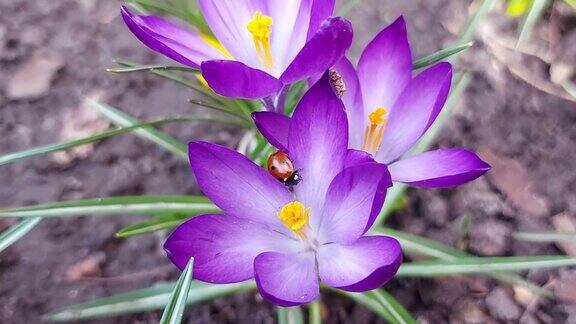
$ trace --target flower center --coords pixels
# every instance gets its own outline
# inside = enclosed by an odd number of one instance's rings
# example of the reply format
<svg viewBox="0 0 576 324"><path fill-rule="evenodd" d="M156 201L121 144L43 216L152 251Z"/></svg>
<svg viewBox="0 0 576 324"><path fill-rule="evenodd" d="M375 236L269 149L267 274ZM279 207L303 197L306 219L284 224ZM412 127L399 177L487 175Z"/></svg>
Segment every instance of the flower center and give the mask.
<svg viewBox="0 0 576 324"><path fill-rule="evenodd" d="M363 145L362 149L367 152L373 154L377 151L381 143L383 135L388 119L388 110L383 107L377 107L374 111L369 114L369 125L365 129L364 136Z"/></svg>
<svg viewBox="0 0 576 324"><path fill-rule="evenodd" d="M310 212L310 208L306 208L301 202L297 201L292 202L288 203L281 208L278 214L279 218L283 224L285 226L303 239L307 238L306 237L304 230L309 221Z"/></svg>
<svg viewBox="0 0 576 324"><path fill-rule="evenodd" d="M257 10L247 25L247 29L252 34L255 48L260 62L267 70L271 70L274 65L270 44L271 27L273 23L273 21L271 17L264 15Z"/></svg>

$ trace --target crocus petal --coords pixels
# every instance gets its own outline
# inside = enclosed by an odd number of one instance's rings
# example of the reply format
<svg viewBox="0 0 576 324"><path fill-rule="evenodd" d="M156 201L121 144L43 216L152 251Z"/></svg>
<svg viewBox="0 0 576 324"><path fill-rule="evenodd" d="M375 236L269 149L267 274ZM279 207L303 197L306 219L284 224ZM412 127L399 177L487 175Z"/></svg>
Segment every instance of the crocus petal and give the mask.
<svg viewBox="0 0 576 324"><path fill-rule="evenodd" d="M345 57L337 62L333 69L340 74L345 84L346 90L342 98L342 100L346 108L346 112L348 116L349 126L349 147L360 148L362 144L364 128L367 122L365 115L361 90L358 76L354 67L350 61Z"/></svg>
<svg viewBox="0 0 576 324"><path fill-rule="evenodd" d="M256 11L260 11L264 14L268 14L265 8L261 8L259 4L264 1L239 0L199 0L198 4L204 18L212 31L218 40L231 54L235 59L240 61L251 67L255 68L260 66L251 33L247 30L247 25Z"/></svg>
<svg viewBox="0 0 576 324"><path fill-rule="evenodd" d="M265 97L277 92L281 89L282 85L280 81L264 71L252 68L238 61L224 60L212 60L203 62L201 65L202 74L211 88L217 93L223 96L234 98L256 99Z"/></svg>
<svg viewBox="0 0 576 324"><path fill-rule="evenodd" d="M372 156L364 151L352 149L348 149L345 160L344 167L345 168L351 167L360 164L366 163L375 162Z"/></svg>
<svg viewBox="0 0 576 324"><path fill-rule="evenodd" d="M322 281L327 285L348 291L359 292L375 289L381 286L390 280L396 273L402 261L402 253L400 244L396 239L384 236L366 236L361 238L353 244L349 245L343 245L335 243L323 245L319 248L318 255L318 260L319 274Z"/></svg>
<svg viewBox="0 0 576 324"><path fill-rule="evenodd" d="M332 15L335 7L335 0L313 0L308 31L307 35L307 39L309 39L314 36L314 35L325 19Z"/></svg>
<svg viewBox="0 0 576 324"><path fill-rule="evenodd" d="M165 55L174 60L185 65L198 69L201 62L210 59L223 59L224 57L218 50L208 44L198 35L162 18L154 16L140 16L132 14L124 5L121 9L122 17L128 27L139 40L151 49Z"/></svg>
<svg viewBox="0 0 576 324"><path fill-rule="evenodd" d="M351 44L353 32L350 22L340 17L332 17L325 20L315 34L306 44L283 73L280 79L284 84L289 84L306 78L322 72L334 65L345 53Z"/></svg>
<svg viewBox="0 0 576 324"><path fill-rule="evenodd" d="M254 112L252 116L256 126L263 136L275 147L289 154L288 147L288 139L291 120L290 118L282 114L271 112Z"/></svg>
<svg viewBox="0 0 576 324"><path fill-rule="evenodd" d="M271 39L271 47L274 60L274 66L272 74L276 76L281 74L303 46L306 42L307 31L309 26L313 0L274 1L260 0L266 4L269 14L273 20Z"/></svg>
<svg viewBox="0 0 576 324"><path fill-rule="evenodd" d="M411 52L407 36L406 26L403 17L399 17L398 19L379 33L367 46L364 50L359 60L357 69L363 96L364 105L366 109L364 117L369 113L379 107L384 107L389 110L394 109L393 104L411 79L412 73L412 65Z"/></svg>
<svg viewBox="0 0 576 324"><path fill-rule="evenodd" d="M254 269L256 282L258 289L263 297L269 301L275 304L286 307L305 304L317 298L319 294L319 284L315 267L315 258L313 252L308 252L296 254L288 254L273 252L266 252L257 256L254 262Z"/></svg>
<svg viewBox="0 0 576 324"><path fill-rule="evenodd" d="M264 252L271 251L293 252L301 248L301 245L264 225L250 220L238 218L233 216L223 214L221 215L204 215L195 217L182 224L170 234L164 246L170 260L183 271L190 257L194 257L193 277L199 280L212 283L230 283L243 281L251 278L255 275L253 265L255 257Z"/></svg>
<svg viewBox="0 0 576 324"><path fill-rule="evenodd" d="M274 178L263 169L244 156L235 151L222 146L203 142L190 142L189 147L190 162L200 188L204 194L226 213L235 216L278 227L280 231L288 231L275 216L281 207L292 200L292 196L285 186Z"/></svg>
<svg viewBox="0 0 576 324"><path fill-rule="evenodd" d="M413 79L402 93L394 105L387 124L379 150L376 156L376 160L380 162L387 163L397 158L403 154L422 136L438 115L446 100L451 85L452 73L451 65L448 63L440 63L421 73Z"/></svg>
<svg viewBox="0 0 576 324"><path fill-rule="evenodd" d="M330 185L326 197L318 231L318 240L321 244L334 242L346 244L353 243L364 233L373 212L377 214L383 205L385 193L385 189L391 185L390 175L385 165L376 163L358 165L345 169L336 176Z"/></svg>
<svg viewBox="0 0 576 324"><path fill-rule="evenodd" d="M423 153L404 159L398 161L390 165L390 171L394 181L403 182L415 186L428 188L457 186L477 178L486 172L490 169L490 165L483 161L474 153L465 149L457 148L450 149L441 149Z"/></svg>
<svg viewBox="0 0 576 324"><path fill-rule="evenodd" d="M296 108L290 126L288 141L290 156L296 168L300 170L300 174L303 179L295 188L297 198L305 205L311 208L313 214L319 212L329 185L333 178L342 170L347 151L348 134L347 129L347 121L342 102L335 95L329 83L326 73L303 97ZM319 220L318 215L310 218L311 224Z"/></svg>

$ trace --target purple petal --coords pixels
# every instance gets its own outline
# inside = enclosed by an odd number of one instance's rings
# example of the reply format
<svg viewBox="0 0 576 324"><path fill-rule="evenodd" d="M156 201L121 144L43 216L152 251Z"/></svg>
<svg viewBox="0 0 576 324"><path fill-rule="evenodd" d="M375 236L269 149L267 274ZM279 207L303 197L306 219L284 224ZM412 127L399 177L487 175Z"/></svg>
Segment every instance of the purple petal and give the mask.
<svg viewBox="0 0 576 324"><path fill-rule="evenodd" d="M376 160L380 162L389 163L403 154L422 136L438 115L446 100L451 85L452 73L451 65L448 63L440 63L421 73L412 80L395 103L389 118L378 153L376 155Z"/></svg>
<svg viewBox="0 0 576 324"><path fill-rule="evenodd" d="M264 252L271 251L293 252L301 248L298 243L273 230L265 225L249 220L223 214L221 215L204 215L195 217L182 224L170 234L164 246L165 251L172 262L182 270L186 265L190 257L194 257L193 277L199 280L212 283L230 283L243 281L251 278L255 275L253 265L255 257Z"/></svg>
<svg viewBox="0 0 576 324"><path fill-rule="evenodd" d="M263 1L239 0L199 0L198 4L204 18L217 39L231 54L235 59L255 68L260 66L251 34L247 31L247 25L256 10L266 14L268 12L258 5Z"/></svg>
<svg viewBox="0 0 576 324"><path fill-rule="evenodd" d="M309 25L307 33L307 39L309 39L314 36L314 35L325 19L332 15L334 10L336 0L313 0L311 12Z"/></svg>
<svg viewBox="0 0 576 324"><path fill-rule="evenodd" d="M304 304L312 301L318 297L319 293L319 284L317 276L314 254L311 252L287 254L272 252L266 252L257 256L254 262L254 269L256 282L258 289L263 297L269 301L275 304L286 307Z"/></svg>
<svg viewBox="0 0 576 324"><path fill-rule="evenodd" d="M274 61L274 67L270 73L275 76L279 76L293 59L305 43L309 25L312 19L318 19L323 13L324 8L315 8L318 6L311 0L290 1L246 0L200 0L199 4L202 12L208 24L220 42L230 51L234 58L253 68L263 68L258 59L252 35L247 30L247 26L256 11L272 18L270 45Z"/></svg>
<svg viewBox="0 0 576 324"><path fill-rule="evenodd" d="M279 91L283 84L277 79L265 72L257 69L252 68L238 61L222 60L210 60L202 63L201 68L202 74L211 88L217 93L223 96L234 98L255 99L266 97Z"/></svg>
<svg viewBox="0 0 576 324"><path fill-rule="evenodd" d="M280 79L284 84L289 84L306 78L322 72L334 65L339 59L343 57L347 49L350 47L352 39L352 28L350 22L340 17L332 17L325 20L314 36L307 42L288 67L283 73Z"/></svg>
<svg viewBox="0 0 576 324"><path fill-rule="evenodd" d="M335 95L329 83L326 73L303 97L296 108L290 126L288 141L288 148L295 167L300 170L300 174L303 179L295 188L297 198L305 205L312 209L312 213L320 211L328 187L333 178L342 170L347 152L347 121L342 102ZM319 217L311 217L311 222L317 221Z"/></svg>
<svg viewBox="0 0 576 324"><path fill-rule="evenodd" d="M365 115L363 104L362 94L358 77L355 69L351 62L345 57L344 57L332 68L341 75L347 90L343 95L342 100L346 108L349 124L349 147L354 148L360 148L362 144L364 129L367 121Z"/></svg>
<svg viewBox="0 0 576 324"><path fill-rule="evenodd" d="M402 261L402 252L399 242L394 238L383 236L367 236L361 238L352 245L330 244L322 245L318 252L318 262L320 278L326 285L348 291L359 292L375 289L383 285L391 279L395 275L399 268Z"/></svg>
<svg viewBox="0 0 576 324"><path fill-rule="evenodd" d="M254 112L252 116L256 126L263 136L275 147L289 154L288 147L288 142L289 130L291 119L284 115L272 112Z"/></svg>
<svg viewBox="0 0 576 324"><path fill-rule="evenodd" d="M403 17L399 17L398 19L379 33L364 50L359 60L357 69L362 91L363 100L366 111L363 117L367 118L367 114L379 107L384 107L388 109L394 109L393 104L410 81L412 77L412 63L410 46L408 41L406 27ZM368 119L365 119L362 125L366 123Z"/></svg>
<svg viewBox="0 0 576 324"><path fill-rule="evenodd" d="M375 162L373 158L370 154L360 150L350 149L348 149L345 160L345 163L344 168L346 168L360 164L366 163Z"/></svg>
<svg viewBox="0 0 576 324"><path fill-rule="evenodd" d="M151 49L165 55L174 60L185 65L198 69L201 62L210 59L220 59L225 57L219 51L202 40L198 35L162 18L153 16L140 16L132 14L124 5L121 9L122 17L128 27L139 40Z"/></svg>
<svg viewBox="0 0 576 324"><path fill-rule="evenodd" d="M336 176L330 185L327 194L318 231L318 240L322 243L328 243L333 242L346 244L353 243L364 234L372 214L379 212L383 204L386 190L391 184L390 176L385 165L376 163L358 165L345 169Z"/></svg>
<svg viewBox="0 0 576 324"><path fill-rule="evenodd" d="M483 161L474 153L465 149L452 148L454 149L440 149L419 154L396 162L390 165L390 171L394 181L407 183L414 186L427 188L446 187L456 186L475 179L487 172L490 168L490 165Z"/></svg>
<svg viewBox="0 0 576 324"><path fill-rule="evenodd" d="M313 0L287 1L273 1L261 0L267 7L269 14L273 20L271 39L272 52L274 59L274 67L273 75L277 76L281 74L303 46L305 45L308 28L310 23Z"/></svg>
<svg viewBox="0 0 576 324"><path fill-rule="evenodd" d="M278 227L282 231L288 231L280 222L276 216L281 207L292 200L292 195L283 185L264 170L244 156L235 151L222 146L203 142L190 142L189 147L190 162L200 188L202 192L227 214Z"/></svg>

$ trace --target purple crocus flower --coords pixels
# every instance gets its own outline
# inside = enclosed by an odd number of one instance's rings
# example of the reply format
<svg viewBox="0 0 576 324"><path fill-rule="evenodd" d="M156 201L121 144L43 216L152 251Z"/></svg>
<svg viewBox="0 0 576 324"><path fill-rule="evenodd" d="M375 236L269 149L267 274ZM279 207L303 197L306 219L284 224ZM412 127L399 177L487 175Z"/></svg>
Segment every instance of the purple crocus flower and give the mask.
<svg viewBox="0 0 576 324"><path fill-rule="evenodd" d="M266 97L277 93L283 86L322 72L330 67L342 58L352 41L352 28L348 21L340 17L330 17L334 8L334 0L296 0L292 1L270 0L198 0L199 6L202 13L217 40L208 37L159 17L134 15L124 6L121 11L124 21L137 38L153 50L165 55L178 62L191 67L200 69L209 86L217 93L228 97L253 99Z"/></svg>
<svg viewBox="0 0 576 324"><path fill-rule="evenodd" d="M358 157L358 152L347 149L347 120L342 102L334 95L327 78L323 78L305 94L295 111L287 133L288 139L287 150L293 163L299 169L303 180L291 190L278 181L265 170L237 152L218 145L193 141L189 146L190 162L199 185L204 194L223 210L223 214L197 216L179 226L168 238L164 247L173 263L183 270L190 257L194 257L193 278L210 283L236 283L254 278L262 296L277 305L292 306L310 302L318 297L320 281L329 286L349 291L364 291L378 288L392 278L399 268L402 258L399 242L391 237L365 235L382 207L386 189L392 184L386 166Z"/></svg>
<svg viewBox="0 0 576 324"><path fill-rule="evenodd" d="M440 112L447 98L451 84L452 74L451 64L445 62L434 65L415 76L412 75L412 59L404 19L401 17L376 36L363 51L356 69L345 57L333 67L341 76L347 89L342 98L346 107L349 123L349 146L371 154L375 160L388 165L393 181L401 182L418 187L447 187L459 185L477 178L489 170L490 166L471 151L461 148L439 149L404 158L402 157L420 138L432 124ZM290 123L289 118L272 113L254 113L255 121L259 129L273 145L282 148L286 145L285 129Z"/></svg>

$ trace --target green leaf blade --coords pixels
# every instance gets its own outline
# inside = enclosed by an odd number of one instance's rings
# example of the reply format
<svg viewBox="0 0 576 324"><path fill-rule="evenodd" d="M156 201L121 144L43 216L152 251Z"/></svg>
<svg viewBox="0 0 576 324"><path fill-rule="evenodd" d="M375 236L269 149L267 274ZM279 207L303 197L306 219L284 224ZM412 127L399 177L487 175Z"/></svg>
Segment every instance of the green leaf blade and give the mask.
<svg viewBox="0 0 576 324"><path fill-rule="evenodd" d="M402 277L427 277L446 276L464 274L483 274L493 272L516 272L534 269L563 267L576 265L576 258L561 256L531 256L529 257L475 257L459 258L452 261L444 261L440 260L406 263L401 266L397 276Z"/></svg>
<svg viewBox="0 0 576 324"><path fill-rule="evenodd" d="M576 241L576 232L569 233L557 232L516 232L512 234L513 238L520 241L534 242L543 243L554 243L566 241Z"/></svg>
<svg viewBox="0 0 576 324"><path fill-rule="evenodd" d="M175 117L173 118L167 118L155 121L136 123L130 126L110 130L99 133L75 140L64 142L45 145L23 151L15 152L0 156L0 165L11 163L38 156L66 150L92 143L120 135L132 132L144 127L156 126L168 123L179 122L198 121L194 118Z"/></svg>
<svg viewBox="0 0 576 324"><path fill-rule="evenodd" d="M436 52L425 57L421 58L417 60L413 63L413 69L420 69L441 61L459 53L473 46L473 42L469 42L464 44L454 46L443 49Z"/></svg>
<svg viewBox="0 0 576 324"><path fill-rule="evenodd" d="M288 307L290 308L282 307L277 307L277 312L278 324L304 324L304 319L302 309L298 305L294 307Z"/></svg>
<svg viewBox="0 0 576 324"><path fill-rule="evenodd" d="M366 293L372 295L376 301L378 301L383 308L385 308L390 315L394 319L393 323L404 324L416 324L417 322L407 310L391 295L385 291L381 289L377 289Z"/></svg>
<svg viewBox="0 0 576 324"><path fill-rule="evenodd" d="M152 127L145 127L135 131L136 134L157 144L161 147L173 153L184 160L188 162L187 146L170 136ZM111 106L89 99L88 100L88 104L116 124L123 127L129 127L140 123L139 120Z"/></svg>
<svg viewBox="0 0 576 324"><path fill-rule="evenodd" d="M141 312L157 310L164 308L168 302L175 286L172 282L168 284L164 283L150 288L146 288L99 299L92 301L68 307L45 316L49 320L57 322L75 321L137 313ZM255 283L251 281L233 284L225 284L217 285L202 283L194 280L190 285L190 289L187 301L187 305L194 304L235 293L249 291L255 289Z"/></svg>
<svg viewBox="0 0 576 324"><path fill-rule="evenodd" d="M205 213L218 213L221 211L205 197L195 196L121 196L115 197L89 199L43 204L16 208L5 210L0 210L0 218L9 217L16 217L31 218L40 216L43 217L63 217L87 215L98 215L103 216L116 215L137 214L139 213L152 215L160 213L174 213L172 212L185 213L191 215Z"/></svg>
<svg viewBox="0 0 576 324"><path fill-rule="evenodd" d="M533 31L535 26L544 13L550 5L550 0L533 0L532 4L520 28L518 40L516 46L518 49L525 45Z"/></svg>
<svg viewBox="0 0 576 324"><path fill-rule="evenodd" d="M176 284L169 301L166 306L160 321L159 324L180 324L186 304L192 280L192 272L194 260L195 259L191 258Z"/></svg>
<svg viewBox="0 0 576 324"><path fill-rule="evenodd" d="M371 230L373 234L391 236L397 239L402 246L403 251L409 254L413 254L435 258L447 261L451 261L466 257L472 257L468 253L426 238L401 231L388 228L377 227ZM552 295L548 290L531 283L520 276L516 274L491 272L486 274L496 279L514 285L520 285L542 296L551 297Z"/></svg>
<svg viewBox="0 0 576 324"><path fill-rule="evenodd" d="M4 231L0 235L0 252L1 252L21 238L29 232L41 221L41 217L35 217L27 219L21 221L17 224Z"/></svg>

